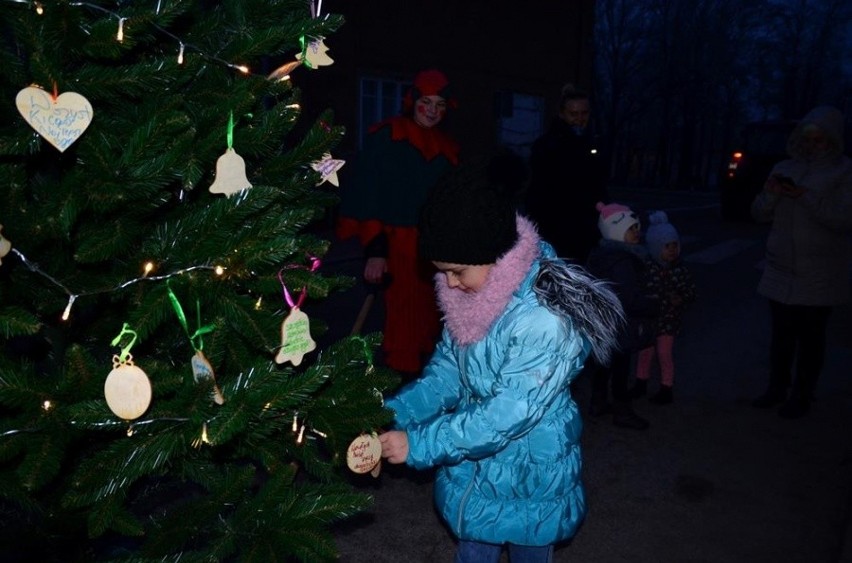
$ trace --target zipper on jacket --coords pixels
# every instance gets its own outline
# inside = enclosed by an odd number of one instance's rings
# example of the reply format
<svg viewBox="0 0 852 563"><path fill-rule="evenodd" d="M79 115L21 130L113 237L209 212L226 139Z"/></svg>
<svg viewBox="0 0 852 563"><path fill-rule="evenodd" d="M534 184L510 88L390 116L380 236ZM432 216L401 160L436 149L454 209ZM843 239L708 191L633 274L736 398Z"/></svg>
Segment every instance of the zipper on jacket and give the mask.
<svg viewBox="0 0 852 563"><path fill-rule="evenodd" d="M467 486L463 494L459 504L459 508L457 520L457 528L461 533L462 529L462 525L464 509L468 499L472 491L474 483L478 474L480 466L477 460L474 464L474 469L473 476ZM466 366L466 359L464 358L462 353L459 353L458 362L460 374L462 381L467 381ZM468 396L468 401L472 400L472 396Z"/></svg>
<svg viewBox="0 0 852 563"><path fill-rule="evenodd" d="M473 476L466 488L460 502L457 520L457 528L461 533L462 531L463 513L468 499L472 491L474 483L478 474L480 466L479 461L476 461Z"/></svg>

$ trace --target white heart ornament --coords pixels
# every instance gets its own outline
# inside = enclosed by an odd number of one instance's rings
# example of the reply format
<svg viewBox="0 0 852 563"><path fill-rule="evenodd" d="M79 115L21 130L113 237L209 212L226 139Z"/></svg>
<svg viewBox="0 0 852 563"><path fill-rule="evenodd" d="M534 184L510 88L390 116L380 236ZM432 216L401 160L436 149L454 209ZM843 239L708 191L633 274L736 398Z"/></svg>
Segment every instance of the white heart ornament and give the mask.
<svg viewBox="0 0 852 563"><path fill-rule="evenodd" d="M16 95L16 106L23 117L32 128L61 152L63 152L78 139L91 123L93 116L93 110L91 105L85 97L74 92L65 92L53 99L52 95L40 88L31 86L23 89Z"/></svg>

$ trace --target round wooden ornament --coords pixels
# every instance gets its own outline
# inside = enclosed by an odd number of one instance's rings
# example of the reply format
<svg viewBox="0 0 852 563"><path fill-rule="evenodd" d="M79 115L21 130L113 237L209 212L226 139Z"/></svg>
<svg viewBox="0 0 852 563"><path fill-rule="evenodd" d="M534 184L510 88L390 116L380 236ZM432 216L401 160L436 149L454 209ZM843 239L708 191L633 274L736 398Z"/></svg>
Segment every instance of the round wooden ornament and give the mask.
<svg viewBox="0 0 852 563"><path fill-rule="evenodd" d="M132 363L132 358L128 358L125 362L121 362L117 356L113 356L113 363L114 367L107 377L104 386L104 393L107 404L112 412L117 416L126 420L133 420L141 416L149 408L152 397L152 387L149 379L143 370Z"/></svg>
<svg viewBox="0 0 852 563"><path fill-rule="evenodd" d="M379 464L381 460L381 443L377 435L373 434L362 434L355 438L349 446L347 452L347 465L353 472L361 474L372 472Z"/></svg>

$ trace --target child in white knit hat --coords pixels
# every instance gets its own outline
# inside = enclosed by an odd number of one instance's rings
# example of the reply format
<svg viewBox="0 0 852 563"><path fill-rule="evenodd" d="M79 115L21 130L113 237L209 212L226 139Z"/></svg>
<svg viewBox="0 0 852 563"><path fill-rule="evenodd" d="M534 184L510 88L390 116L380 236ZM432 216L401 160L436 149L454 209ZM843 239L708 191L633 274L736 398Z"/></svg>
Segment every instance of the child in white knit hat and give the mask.
<svg viewBox="0 0 852 563"><path fill-rule="evenodd" d="M648 269L648 284L651 291L660 297L660 315L657 320L654 341L639 352L636 370L636 380L630 394L634 399L645 395L653 361L655 356L659 364L661 383L658 392L649 400L656 404L670 404L673 400L673 391L674 372L673 349L675 337L680 331L684 311L687 305L695 299L696 293L694 280L690 271L680 258L680 241L678 233L669 221L665 211L657 211L650 214L649 219L650 225L646 234L646 242L651 258Z"/></svg>
<svg viewBox="0 0 852 563"><path fill-rule="evenodd" d="M627 325L619 336L619 351L614 354L608 366L600 366L592 375L592 401L590 413L595 416L612 412L613 422L616 426L640 430L648 429L649 422L634 412L630 403L632 398L628 384L631 368L632 353L642 349L653 341L654 323L659 311L659 303L656 297L647 291L647 278L648 251L641 243L641 224L637 215L627 206L617 203L605 204L600 202L595 206L599 213L598 226L602 236L598 246L591 251L587 263L588 270L596 277L609 281L620 301L627 319ZM613 400L611 406L607 401L610 386Z"/></svg>

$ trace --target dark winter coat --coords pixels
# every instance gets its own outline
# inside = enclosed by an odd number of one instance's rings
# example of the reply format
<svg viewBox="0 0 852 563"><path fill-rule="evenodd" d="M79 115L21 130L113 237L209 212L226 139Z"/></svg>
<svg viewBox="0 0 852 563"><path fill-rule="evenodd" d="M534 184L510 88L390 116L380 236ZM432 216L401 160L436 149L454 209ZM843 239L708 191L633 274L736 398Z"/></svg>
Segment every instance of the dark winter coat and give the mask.
<svg viewBox="0 0 852 563"><path fill-rule="evenodd" d="M435 503L452 532L460 539L497 544L508 542L537 547L573 537L585 517L586 503L580 476L582 462L580 449L581 417L568 385L580 372L588 355L594 351L603 362L614 345L621 314L616 295L579 268L555 259L553 248L539 239L531 222L518 218L519 242L494 264L483 287L473 294L449 287L443 274L436 278L439 300L446 322L442 341L420 379L404 388L385 404L395 411L397 427L406 430L410 442L407 464L419 469L440 466L435 481Z"/></svg>
<svg viewBox="0 0 852 563"><path fill-rule="evenodd" d="M696 294L696 286L691 272L680 259L671 264L662 264L658 261L652 259L648 264L647 280L648 286L648 293L659 296L660 302L660 314L657 320L655 332L656 335L677 335L682 325L683 314L688 304L695 300ZM673 302L673 295L681 298L679 303Z"/></svg>
<svg viewBox="0 0 852 563"><path fill-rule="evenodd" d="M556 118L546 133L536 140L532 148L530 160L530 180L525 199L526 211L532 220L536 222L543 238L553 244L559 256L583 264L592 248L597 244L599 233L597 226L598 214L595 206L598 201L609 201L606 191L607 165L600 149L588 132L578 135L564 120Z"/></svg>
<svg viewBox="0 0 852 563"><path fill-rule="evenodd" d="M587 264L589 270L592 275L612 283L612 288L620 300L628 323L619 336L619 345L623 351L635 351L652 344L655 336L655 325L660 312L660 302L657 296L649 293L647 289L649 256L644 246L631 244L604 239L600 239L599 244L591 251Z"/></svg>

